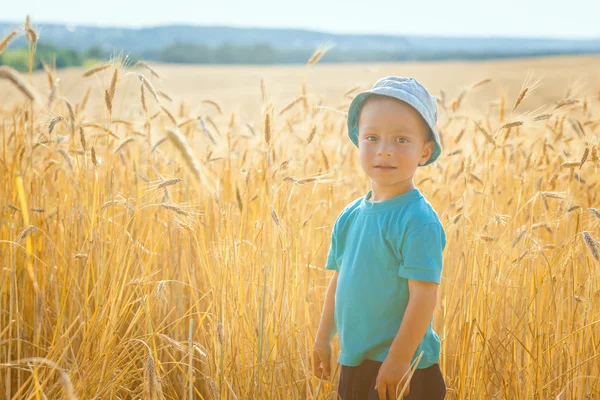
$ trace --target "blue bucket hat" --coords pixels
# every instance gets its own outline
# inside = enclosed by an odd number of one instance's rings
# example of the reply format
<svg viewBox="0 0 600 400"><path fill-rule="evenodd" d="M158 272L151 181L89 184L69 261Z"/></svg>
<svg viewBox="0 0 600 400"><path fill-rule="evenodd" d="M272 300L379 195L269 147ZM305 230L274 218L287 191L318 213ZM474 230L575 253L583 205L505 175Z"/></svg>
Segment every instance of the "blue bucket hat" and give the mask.
<svg viewBox="0 0 600 400"><path fill-rule="evenodd" d="M348 125L348 136L357 148L358 146L358 121L359 113L363 103L370 95L375 94L387 96L398 99L407 103L417 110L429 126L431 130L434 143L434 149L428 161L422 165L417 165L420 167L428 165L436 160L441 153L442 149L439 135L435 127L437 120L437 103L436 98L429 93L416 79L409 77L388 76L378 80L371 89L358 93L353 99L349 107L347 123Z"/></svg>

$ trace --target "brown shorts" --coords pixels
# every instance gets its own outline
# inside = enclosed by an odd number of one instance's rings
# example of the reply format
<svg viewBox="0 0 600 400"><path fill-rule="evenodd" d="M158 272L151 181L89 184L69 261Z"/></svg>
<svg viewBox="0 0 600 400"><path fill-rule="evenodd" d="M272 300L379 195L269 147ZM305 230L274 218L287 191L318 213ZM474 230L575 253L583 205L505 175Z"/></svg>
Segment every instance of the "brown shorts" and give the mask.
<svg viewBox="0 0 600 400"><path fill-rule="evenodd" d="M378 372L382 362L367 359L357 366L349 366L341 365L341 370L338 388L338 393L342 400L379 400L378 392L374 389ZM424 369L416 369L411 379L409 394L402 399L406 400L439 400L444 399L446 392L446 386L438 363L431 366Z"/></svg>

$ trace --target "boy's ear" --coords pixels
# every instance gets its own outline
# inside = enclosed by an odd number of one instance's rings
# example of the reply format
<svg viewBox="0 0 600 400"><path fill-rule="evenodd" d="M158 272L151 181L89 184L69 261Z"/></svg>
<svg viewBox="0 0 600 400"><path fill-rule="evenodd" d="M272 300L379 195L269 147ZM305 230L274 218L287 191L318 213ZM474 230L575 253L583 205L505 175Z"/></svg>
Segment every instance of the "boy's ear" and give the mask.
<svg viewBox="0 0 600 400"><path fill-rule="evenodd" d="M423 148L422 157L419 163L420 165L424 164L428 161L432 154L434 149L434 141L432 140L428 140L430 141L426 142Z"/></svg>

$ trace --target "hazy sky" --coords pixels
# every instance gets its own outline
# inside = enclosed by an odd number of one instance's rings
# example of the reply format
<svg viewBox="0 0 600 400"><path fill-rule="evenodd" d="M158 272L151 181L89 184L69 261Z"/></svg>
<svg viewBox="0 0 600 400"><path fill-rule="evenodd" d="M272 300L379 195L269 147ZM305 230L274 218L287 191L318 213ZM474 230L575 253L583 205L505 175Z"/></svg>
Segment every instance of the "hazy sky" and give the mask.
<svg viewBox="0 0 600 400"><path fill-rule="evenodd" d="M53 22L91 25L141 27L179 23L199 25L220 25L250 27L278 27L311 29L336 33L366 33L462 36L509 36L583 38L600 38L600 2L596 0L509 0L497 1L475 0L384 0L380 1L374 0L245 0L241 1L225 0L169 0L165 1L147 0L103 0L99 1L71 0L24 0L18 1L2 0L4 4L0 6L0 21L22 21L28 13L35 25L44 22Z"/></svg>

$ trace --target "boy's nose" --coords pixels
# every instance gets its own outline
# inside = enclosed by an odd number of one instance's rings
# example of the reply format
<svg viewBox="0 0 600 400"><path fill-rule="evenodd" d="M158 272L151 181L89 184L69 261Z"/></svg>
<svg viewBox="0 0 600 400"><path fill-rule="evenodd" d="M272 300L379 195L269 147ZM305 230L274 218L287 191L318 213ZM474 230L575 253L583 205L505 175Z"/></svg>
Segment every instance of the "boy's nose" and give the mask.
<svg viewBox="0 0 600 400"><path fill-rule="evenodd" d="M389 143L386 141L380 141L379 145L377 149L377 154L380 155L385 155L383 154L391 155L393 151L393 143Z"/></svg>

